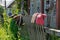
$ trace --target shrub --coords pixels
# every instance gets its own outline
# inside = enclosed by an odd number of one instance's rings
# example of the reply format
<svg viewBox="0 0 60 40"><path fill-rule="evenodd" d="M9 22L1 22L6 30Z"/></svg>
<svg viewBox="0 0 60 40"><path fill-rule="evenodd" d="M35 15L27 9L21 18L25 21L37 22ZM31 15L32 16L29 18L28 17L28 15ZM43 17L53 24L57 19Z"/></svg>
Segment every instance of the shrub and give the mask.
<svg viewBox="0 0 60 40"><path fill-rule="evenodd" d="M4 11L3 7L1 5L0 7L0 13L1 15Z"/></svg>

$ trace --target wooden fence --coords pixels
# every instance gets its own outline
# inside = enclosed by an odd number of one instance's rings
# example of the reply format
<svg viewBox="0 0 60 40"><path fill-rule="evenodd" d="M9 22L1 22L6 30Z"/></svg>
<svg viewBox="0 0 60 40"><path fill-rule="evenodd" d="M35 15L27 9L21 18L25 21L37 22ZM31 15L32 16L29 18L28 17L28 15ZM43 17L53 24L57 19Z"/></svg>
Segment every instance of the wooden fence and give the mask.
<svg viewBox="0 0 60 40"><path fill-rule="evenodd" d="M31 21L31 16L24 16L23 19L25 23L25 27L23 27L24 30L25 28L29 36L29 39L32 40L58 40L60 39L56 39L60 36L60 30L53 29L45 27L44 28L44 33L41 29L40 26L36 25L37 24L32 24ZM53 35L54 36L49 36L49 35ZM57 38L57 36L58 36L58 37Z"/></svg>

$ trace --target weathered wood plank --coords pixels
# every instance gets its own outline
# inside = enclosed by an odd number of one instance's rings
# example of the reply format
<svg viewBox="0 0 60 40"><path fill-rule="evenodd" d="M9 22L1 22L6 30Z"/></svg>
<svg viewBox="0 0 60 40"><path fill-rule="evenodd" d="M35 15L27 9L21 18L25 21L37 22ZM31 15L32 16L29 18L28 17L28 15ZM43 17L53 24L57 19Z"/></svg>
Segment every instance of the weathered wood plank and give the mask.
<svg viewBox="0 0 60 40"><path fill-rule="evenodd" d="M42 36L43 37L44 37L43 32L40 30L43 29L39 26L35 24L32 24L31 21L31 16L24 16L23 19L24 21L27 25L28 32L30 37L30 40L43 40Z"/></svg>
<svg viewBox="0 0 60 40"><path fill-rule="evenodd" d="M31 16L24 16L23 18L24 22L28 25L26 27L28 31L30 38L30 40L41 40L42 36L44 37L46 36L44 36L46 32L47 33L53 35L60 36L60 30L50 28L46 27L44 27L45 31L44 35L43 32L42 34L43 30L42 32L40 26L36 25L37 24L32 24L31 21ZM44 39L45 40L47 39L44 38ZM43 40L43 39L42 39L42 40Z"/></svg>
<svg viewBox="0 0 60 40"><path fill-rule="evenodd" d="M47 33L54 35L55 33L56 36L60 36L60 30L49 28L45 27L46 34Z"/></svg>

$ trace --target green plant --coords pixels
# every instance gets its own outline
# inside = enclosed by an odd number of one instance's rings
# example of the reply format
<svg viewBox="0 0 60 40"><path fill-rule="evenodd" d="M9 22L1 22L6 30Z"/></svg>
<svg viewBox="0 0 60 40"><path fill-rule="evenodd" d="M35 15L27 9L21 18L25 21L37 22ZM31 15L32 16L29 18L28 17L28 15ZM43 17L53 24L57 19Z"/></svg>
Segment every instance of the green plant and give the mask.
<svg viewBox="0 0 60 40"><path fill-rule="evenodd" d="M2 24L4 23L3 14L4 10L2 6L0 6L0 23L2 27L3 25Z"/></svg>
<svg viewBox="0 0 60 40"><path fill-rule="evenodd" d="M1 15L4 11L3 7L1 5L0 7L0 13Z"/></svg>

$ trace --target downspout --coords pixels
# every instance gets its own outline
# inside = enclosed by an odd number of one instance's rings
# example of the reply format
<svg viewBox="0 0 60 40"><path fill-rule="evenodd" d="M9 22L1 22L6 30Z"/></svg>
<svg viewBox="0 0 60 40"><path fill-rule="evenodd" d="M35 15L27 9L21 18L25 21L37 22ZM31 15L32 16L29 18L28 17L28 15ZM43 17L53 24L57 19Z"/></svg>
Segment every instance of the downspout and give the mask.
<svg viewBox="0 0 60 40"><path fill-rule="evenodd" d="M27 0L28 5L27 3L28 6L28 10L27 8L28 12L28 15L30 15L30 0Z"/></svg>
<svg viewBox="0 0 60 40"><path fill-rule="evenodd" d="M44 13L44 0L40 0L41 4L40 2L41 8L40 6L41 13Z"/></svg>
<svg viewBox="0 0 60 40"><path fill-rule="evenodd" d="M56 0L56 20L57 28L60 29L60 0Z"/></svg>

